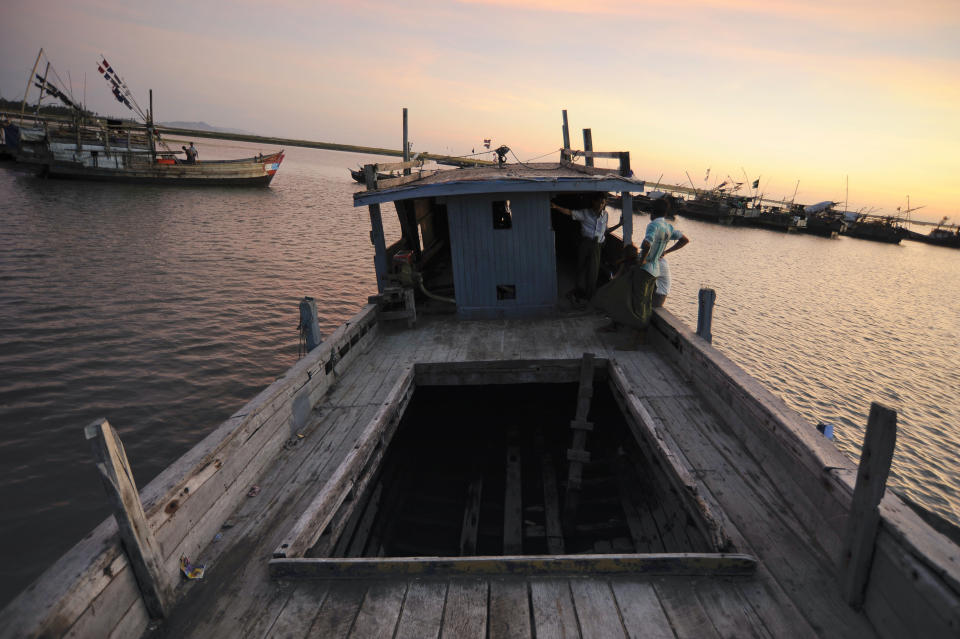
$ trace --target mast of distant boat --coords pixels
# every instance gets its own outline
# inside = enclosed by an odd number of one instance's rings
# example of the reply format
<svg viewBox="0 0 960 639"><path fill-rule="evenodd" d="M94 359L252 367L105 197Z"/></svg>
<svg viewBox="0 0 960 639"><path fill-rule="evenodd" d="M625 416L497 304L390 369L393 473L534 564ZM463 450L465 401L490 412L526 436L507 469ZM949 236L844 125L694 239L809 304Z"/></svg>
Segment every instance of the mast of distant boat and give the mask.
<svg viewBox="0 0 960 639"><path fill-rule="evenodd" d="M29 88L33 80L38 65L43 53L43 48L41 48L39 52L32 70L28 78L24 96L21 106L20 124L22 127L25 109Z"/></svg>

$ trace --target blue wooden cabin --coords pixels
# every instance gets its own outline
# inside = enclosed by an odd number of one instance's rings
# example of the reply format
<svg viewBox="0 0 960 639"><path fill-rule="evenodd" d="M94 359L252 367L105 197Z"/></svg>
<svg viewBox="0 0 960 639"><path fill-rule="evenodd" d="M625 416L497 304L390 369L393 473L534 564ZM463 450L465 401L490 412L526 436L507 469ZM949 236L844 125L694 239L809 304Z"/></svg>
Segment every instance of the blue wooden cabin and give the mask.
<svg viewBox="0 0 960 639"><path fill-rule="evenodd" d="M459 317L466 319L536 316L554 313L562 296L564 268L571 273L575 260L568 249L576 244L577 223L551 211L551 200L561 201L568 208L583 208L595 192L621 192L628 201L632 192L643 192L644 182L615 174L612 170L581 166L565 162L558 164L530 164L480 167L441 171L368 184L368 190L354 195L355 206L369 205L379 293L397 285L416 288L419 302L454 304ZM385 243L380 204L394 202L400 222L402 238L387 248ZM623 243L631 243L632 220L628 215L623 228ZM618 257L621 243L614 239L607 251Z"/></svg>

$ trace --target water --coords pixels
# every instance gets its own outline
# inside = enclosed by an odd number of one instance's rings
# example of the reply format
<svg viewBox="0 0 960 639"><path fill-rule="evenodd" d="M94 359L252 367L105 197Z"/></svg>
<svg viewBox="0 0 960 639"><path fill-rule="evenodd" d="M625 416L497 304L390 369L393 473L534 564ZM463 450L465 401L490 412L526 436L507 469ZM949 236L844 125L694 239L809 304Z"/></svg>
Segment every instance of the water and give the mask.
<svg viewBox="0 0 960 639"><path fill-rule="evenodd" d="M375 289L367 210L352 208L353 184L346 169L367 158L343 153L291 149L271 188L248 190L101 185L95 183L44 181L0 169L0 458L0 606L109 514L105 498L82 435L83 426L104 415L120 433L141 487L297 360L298 301L306 294L317 298L322 331L328 333L358 310ZM900 411L900 430L891 485L953 521L960 522L960 357L960 251L908 242L896 247L843 237L835 240L746 229L732 229L681 219L676 222L692 239L690 246L670 256L674 285L666 306L695 326L697 289L706 284L718 290L713 343L814 424L822 420L835 424L839 449L857 459L870 401L881 401ZM201 158L237 157L269 149L243 144L203 142ZM385 207L388 238L398 230Z"/></svg>

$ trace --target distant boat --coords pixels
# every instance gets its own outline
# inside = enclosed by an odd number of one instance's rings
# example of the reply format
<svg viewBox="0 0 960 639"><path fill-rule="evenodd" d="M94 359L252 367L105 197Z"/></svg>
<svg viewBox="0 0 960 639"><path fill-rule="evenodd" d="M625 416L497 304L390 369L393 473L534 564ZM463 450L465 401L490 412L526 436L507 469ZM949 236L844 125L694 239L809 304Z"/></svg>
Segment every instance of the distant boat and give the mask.
<svg viewBox="0 0 960 639"><path fill-rule="evenodd" d="M803 207L806 217L806 223L805 232L813 234L832 238L845 233L847 229L847 223L842 212L837 211L833 208L836 203L831 201L826 201Z"/></svg>
<svg viewBox="0 0 960 639"><path fill-rule="evenodd" d="M939 226L926 234L911 232L908 239L936 245L954 248L960 248L960 227L947 227Z"/></svg>
<svg viewBox="0 0 960 639"><path fill-rule="evenodd" d="M849 222L847 228L843 234L852 237L895 244L899 244L901 240L909 235L909 231L902 226L898 217L861 215L856 216L854 220Z"/></svg>
<svg viewBox="0 0 960 639"><path fill-rule="evenodd" d="M777 206L769 207L754 207L743 209L743 223L749 226L787 232L793 232L805 229L807 222L806 216L799 205L795 205L785 208Z"/></svg>
<svg viewBox="0 0 960 639"><path fill-rule="evenodd" d="M177 151L147 149L142 141L138 144L117 137L105 128L99 130L90 126L70 125L55 130L49 127L20 130L20 143L15 155L19 164L42 177L91 180L115 182L184 185L242 186L267 186L271 182L284 158L283 150L269 154L229 160L207 160L190 163L177 157Z"/></svg>
<svg viewBox="0 0 960 639"><path fill-rule="evenodd" d="M35 118L35 123L30 128L13 126L19 141L14 151L15 158L22 167L46 177L133 183L149 183L179 185L266 186L271 182L284 158L283 150L268 154L232 160L187 161L177 156L183 152L170 149L153 126L152 92L150 109L144 110L137 104L130 89L103 57L98 63L98 72L104 75L117 101L135 112L143 124L138 124L95 117L83 108L67 89L55 85L50 74L51 66L48 62L43 75L36 72L43 53L42 48L30 76L30 82L39 89L38 105L45 95L55 97L70 110L71 115L66 119ZM4 132L7 142L11 137L10 127L5 127Z"/></svg>

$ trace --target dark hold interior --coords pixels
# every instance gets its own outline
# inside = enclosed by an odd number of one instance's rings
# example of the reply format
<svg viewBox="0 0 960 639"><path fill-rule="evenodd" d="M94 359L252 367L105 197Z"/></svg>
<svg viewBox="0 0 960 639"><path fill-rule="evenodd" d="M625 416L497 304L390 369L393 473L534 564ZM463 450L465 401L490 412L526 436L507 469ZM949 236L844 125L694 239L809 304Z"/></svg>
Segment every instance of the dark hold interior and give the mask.
<svg viewBox="0 0 960 639"><path fill-rule="evenodd" d="M606 382L597 380L588 419L594 426L585 439L590 461L583 464L579 491L567 492L571 464L567 455L574 435L570 424L576 413L578 384L527 384L468 386L418 386L368 490L345 503L350 521L336 541L322 536L313 556L398 557L421 556L487 556L598 553L602 554L714 552L658 464L638 446ZM569 500L578 504L573 515L565 509ZM563 535L550 534L558 530L549 521L557 522Z"/></svg>

